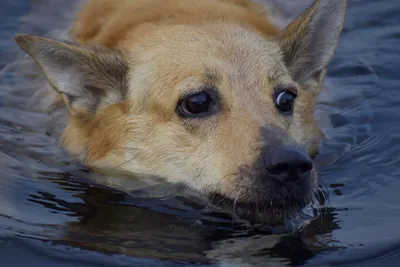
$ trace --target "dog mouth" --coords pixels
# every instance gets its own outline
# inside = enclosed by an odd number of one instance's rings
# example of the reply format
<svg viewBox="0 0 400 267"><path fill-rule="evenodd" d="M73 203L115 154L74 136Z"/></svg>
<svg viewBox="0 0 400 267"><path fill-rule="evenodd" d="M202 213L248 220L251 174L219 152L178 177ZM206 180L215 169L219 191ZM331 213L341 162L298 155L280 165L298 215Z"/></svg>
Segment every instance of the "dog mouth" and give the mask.
<svg viewBox="0 0 400 267"><path fill-rule="evenodd" d="M238 219L247 221L252 224L272 225L276 225L283 224L290 220L295 218L307 205L310 205L314 202L312 201L302 203L302 205L290 206L282 204L273 204L272 202L269 204L265 204L254 202L245 202L223 201L224 203L220 202L218 208L221 208L226 211L231 213L233 216L233 221Z"/></svg>
<svg viewBox="0 0 400 267"><path fill-rule="evenodd" d="M239 189L237 195L233 195L229 197L218 194L209 194L208 198L211 204L215 207L231 214L232 214L233 220L244 220L251 224L271 225L269 226L284 224L291 220L300 216L305 207L316 206L318 202L317 197L317 189L313 190L309 188L298 187L294 188L288 187L281 187L281 189L269 190L261 192L257 190L251 190L241 193Z"/></svg>

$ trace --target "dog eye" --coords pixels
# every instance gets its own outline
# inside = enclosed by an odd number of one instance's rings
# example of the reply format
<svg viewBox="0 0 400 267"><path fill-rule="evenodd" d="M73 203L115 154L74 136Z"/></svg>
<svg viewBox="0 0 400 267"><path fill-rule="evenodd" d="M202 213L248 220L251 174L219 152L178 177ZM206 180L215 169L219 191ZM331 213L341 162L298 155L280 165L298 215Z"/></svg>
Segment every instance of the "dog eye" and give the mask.
<svg viewBox="0 0 400 267"><path fill-rule="evenodd" d="M198 115L209 111L210 107L211 107L212 101L211 97L206 93L205 92L201 92L189 96L183 99L180 105L180 109L182 114L188 116L194 115Z"/></svg>
<svg viewBox="0 0 400 267"><path fill-rule="evenodd" d="M283 114L288 115L292 114L294 105L294 101L297 96L296 94L290 91L286 90L282 90L276 94L275 103L277 107Z"/></svg>

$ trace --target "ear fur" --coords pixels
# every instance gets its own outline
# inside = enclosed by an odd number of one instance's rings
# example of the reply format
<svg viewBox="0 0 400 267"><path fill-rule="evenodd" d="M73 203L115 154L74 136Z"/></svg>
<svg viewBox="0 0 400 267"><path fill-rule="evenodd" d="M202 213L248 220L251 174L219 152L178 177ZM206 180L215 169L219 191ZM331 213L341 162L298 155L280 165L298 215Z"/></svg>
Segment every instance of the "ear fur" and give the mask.
<svg viewBox="0 0 400 267"><path fill-rule="evenodd" d="M35 36L25 35L17 35L15 39L20 48L33 58L40 67L51 85L61 96L65 104L71 115L87 114L93 112L107 104L120 101L124 98L126 91L126 75L128 68L121 51L104 47L88 46L83 46L67 42L63 42Z"/></svg>
<svg viewBox="0 0 400 267"><path fill-rule="evenodd" d="M320 81L325 72L325 70L336 49L341 32L345 21L347 6L347 0L315 0L311 7L306 10L284 29L279 41L286 65L289 69L295 81L302 85L310 85Z"/></svg>

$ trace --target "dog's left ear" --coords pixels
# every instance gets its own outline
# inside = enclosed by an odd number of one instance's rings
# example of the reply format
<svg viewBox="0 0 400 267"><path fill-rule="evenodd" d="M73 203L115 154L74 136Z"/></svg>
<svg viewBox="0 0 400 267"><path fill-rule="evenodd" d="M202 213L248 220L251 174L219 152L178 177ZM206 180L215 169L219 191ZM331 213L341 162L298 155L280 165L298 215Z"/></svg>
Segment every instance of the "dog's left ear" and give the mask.
<svg viewBox="0 0 400 267"><path fill-rule="evenodd" d="M304 86L308 86L319 82L324 73L327 66L335 51L345 21L347 6L347 0L315 0L311 7L310 7L285 28L280 38L279 43L283 53L284 61L295 81Z"/></svg>
<svg viewBox="0 0 400 267"><path fill-rule="evenodd" d="M72 116L89 115L94 113L107 105L115 103L124 100L127 89L126 84L128 65L121 50L98 46L82 45L34 36L26 35L17 35L15 38L18 45L29 55L33 58L40 67L50 84L60 95L69 112Z"/></svg>

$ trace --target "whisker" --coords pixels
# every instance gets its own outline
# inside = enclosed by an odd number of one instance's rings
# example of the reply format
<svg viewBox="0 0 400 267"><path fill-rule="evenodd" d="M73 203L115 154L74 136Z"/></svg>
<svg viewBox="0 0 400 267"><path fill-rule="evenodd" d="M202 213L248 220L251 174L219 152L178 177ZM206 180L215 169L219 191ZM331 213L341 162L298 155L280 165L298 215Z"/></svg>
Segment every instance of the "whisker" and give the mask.
<svg viewBox="0 0 400 267"><path fill-rule="evenodd" d="M227 199L231 197L235 192L239 186L239 183L237 183L235 187L230 194L225 196L220 200L216 203L214 204L209 201L209 204L217 208L219 207L219 205ZM226 175L223 178L223 179L229 176L236 176L237 174L238 173L234 173ZM210 186L206 186L208 187L212 187L212 185L208 185Z"/></svg>
<svg viewBox="0 0 400 267"><path fill-rule="evenodd" d="M131 162L137 158L137 155L128 160L120 164L113 167L114 168L118 168L126 164Z"/></svg>
<svg viewBox="0 0 400 267"><path fill-rule="evenodd" d="M259 207L258 198L256 198L255 203L256 203L256 207L257 215L259 219L260 223L262 220L261 213Z"/></svg>
<svg viewBox="0 0 400 267"><path fill-rule="evenodd" d="M128 151L137 151L141 149L134 147L117 147L109 151L109 153L116 152L119 150ZM138 157L137 153L135 156L117 165L110 167L111 170L116 170L120 167L128 163L133 161L134 160ZM87 156L86 154L85 158Z"/></svg>
<svg viewBox="0 0 400 267"><path fill-rule="evenodd" d="M236 217L235 210L236 212L236 206L237 200L240 194L241 190L239 190L236 195L235 200L234 198L233 209L232 224L232 228L234 228L235 221Z"/></svg>
<svg viewBox="0 0 400 267"><path fill-rule="evenodd" d="M329 192L328 187L323 181L319 181L324 187L326 191L326 195L324 192L322 189L322 188L319 187L321 191L321 193L323 193L325 201L328 202L328 206L330 206L331 205L328 192Z"/></svg>

